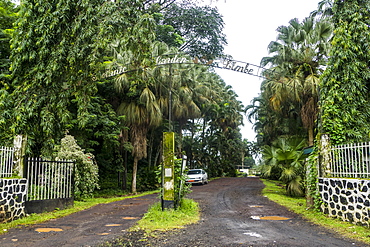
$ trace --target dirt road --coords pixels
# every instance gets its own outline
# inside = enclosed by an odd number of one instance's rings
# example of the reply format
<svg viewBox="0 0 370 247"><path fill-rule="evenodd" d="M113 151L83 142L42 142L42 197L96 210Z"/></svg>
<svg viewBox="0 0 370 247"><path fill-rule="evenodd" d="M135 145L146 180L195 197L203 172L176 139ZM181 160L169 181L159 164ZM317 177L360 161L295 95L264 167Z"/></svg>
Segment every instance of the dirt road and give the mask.
<svg viewBox="0 0 370 247"><path fill-rule="evenodd" d="M157 195L150 195L97 206L60 219L52 220L41 224L15 229L10 229L8 233L0 235L0 247L37 247L114 246L147 246L158 247L215 246L219 247L246 246L250 247L265 246L279 246L283 247L292 246L338 246L342 247L353 246L367 246L341 237L301 219L301 217L270 201L260 194L263 184L258 178L248 178L224 178L215 180L204 186L193 186L193 192L188 196L200 203L202 214L202 220L198 223L177 231L164 233L155 238L150 237L144 242L142 233L138 232L132 233L125 231L131 226L145 213L149 205L159 200ZM119 240L113 241L119 236Z"/></svg>
<svg viewBox="0 0 370 247"><path fill-rule="evenodd" d="M260 246L279 246L283 247L292 246L312 247L317 246L338 246L342 247L353 246L367 246L367 245L344 239L342 237L310 223L302 219L300 216L288 211L283 207L276 204L260 194L261 190L264 186L258 178L252 178L224 178L212 181L208 185L200 186L193 186L193 192L188 196L199 202L202 212L202 218L201 222L178 231L162 234L161 238L151 238L146 242L139 242L140 237L135 234L129 235L120 241L127 245L112 245L115 246L172 246L251 246L255 247Z"/></svg>
<svg viewBox="0 0 370 247"><path fill-rule="evenodd" d="M56 247L95 246L107 241L111 241L120 236L129 228L134 225L136 221L140 219L147 210L150 204L159 201L157 193L136 198L132 198L107 204L101 204L86 210L58 219L51 220L40 224L15 229L11 229L6 233L0 236L0 247Z"/></svg>

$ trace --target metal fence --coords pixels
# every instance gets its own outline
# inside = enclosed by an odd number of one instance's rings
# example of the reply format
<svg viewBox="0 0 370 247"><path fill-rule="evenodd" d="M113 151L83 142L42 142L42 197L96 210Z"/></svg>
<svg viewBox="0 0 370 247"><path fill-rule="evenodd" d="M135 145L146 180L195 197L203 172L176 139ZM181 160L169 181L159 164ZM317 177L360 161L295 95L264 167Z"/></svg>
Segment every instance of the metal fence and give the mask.
<svg viewBox="0 0 370 247"><path fill-rule="evenodd" d="M8 177L12 177L13 175L13 170L14 162L13 164L14 156L14 148L12 147L0 147L0 176L1 178Z"/></svg>
<svg viewBox="0 0 370 247"><path fill-rule="evenodd" d="M73 195L73 180L74 162L65 160L57 161L50 161L44 160L40 158L26 158L25 167L26 165L26 177L28 180L29 189L28 194L27 201L38 200L43 200L65 198L71 198Z"/></svg>
<svg viewBox="0 0 370 247"><path fill-rule="evenodd" d="M330 174L329 172L330 177L351 178L370 178L370 143L360 143L356 144L347 144L331 147L330 154Z"/></svg>

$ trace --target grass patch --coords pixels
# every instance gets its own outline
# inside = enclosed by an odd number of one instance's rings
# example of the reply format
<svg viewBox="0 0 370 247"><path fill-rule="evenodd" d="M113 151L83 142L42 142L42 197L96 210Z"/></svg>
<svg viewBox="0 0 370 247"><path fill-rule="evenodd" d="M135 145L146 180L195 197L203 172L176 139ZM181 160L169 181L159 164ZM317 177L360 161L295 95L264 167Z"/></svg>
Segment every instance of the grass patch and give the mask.
<svg viewBox="0 0 370 247"><path fill-rule="evenodd" d="M59 218L90 208L98 204L104 204L122 200L130 198L134 198L142 196L159 192L160 191L150 191L152 192L147 192L139 194L118 197L104 198L95 198L87 199L84 201L75 201L74 206L63 210L56 210L52 212L48 212L39 214L32 214L26 217L7 223L0 224L0 235L8 231L8 229L21 227L21 226L37 224L44 222L48 220Z"/></svg>
<svg viewBox="0 0 370 247"><path fill-rule="evenodd" d="M183 228L184 226L198 222L200 218L199 208L197 203L193 200L184 198L181 203L181 206L176 210L171 209L162 211L161 204L157 203L150 207L148 211L141 220L139 220L135 226L129 230L134 231L140 230L144 231L148 234L157 231L165 231L174 229Z"/></svg>
<svg viewBox="0 0 370 247"><path fill-rule="evenodd" d="M300 215L311 222L324 227L332 230L336 232L345 237L353 239L370 245L370 229L366 227L362 226L355 225L349 222L345 222L340 219L329 217L321 212L311 209L307 209L306 204L305 198L298 198L287 196L284 186L282 186L281 182L261 179L266 186L261 193L266 196L271 200L279 204Z"/></svg>

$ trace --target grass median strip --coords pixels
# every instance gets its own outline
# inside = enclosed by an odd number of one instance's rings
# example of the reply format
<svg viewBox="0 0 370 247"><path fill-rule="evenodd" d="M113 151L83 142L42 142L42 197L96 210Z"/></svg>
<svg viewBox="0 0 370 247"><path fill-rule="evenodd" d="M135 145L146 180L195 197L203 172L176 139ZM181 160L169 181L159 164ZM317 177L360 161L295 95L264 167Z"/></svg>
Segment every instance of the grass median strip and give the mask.
<svg viewBox="0 0 370 247"><path fill-rule="evenodd" d="M135 226L130 229L132 231L138 230L142 230L149 233L156 231L165 231L174 229L183 228L184 226L198 222L200 218L198 203L190 199L183 199L180 207L176 210L166 210L162 211L161 204L159 203L154 204L148 211L141 220L139 220Z"/></svg>

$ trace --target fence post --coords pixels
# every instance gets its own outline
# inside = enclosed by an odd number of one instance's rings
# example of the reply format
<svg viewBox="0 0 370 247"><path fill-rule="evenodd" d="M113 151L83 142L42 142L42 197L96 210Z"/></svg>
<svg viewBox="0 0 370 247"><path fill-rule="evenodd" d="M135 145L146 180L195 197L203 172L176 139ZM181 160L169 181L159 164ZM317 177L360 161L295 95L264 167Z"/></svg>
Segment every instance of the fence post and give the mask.
<svg viewBox="0 0 370 247"><path fill-rule="evenodd" d="M14 139L14 166L13 171L16 176L24 177L24 160L25 152L27 141L27 136L23 135L17 135Z"/></svg>
<svg viewBox="0 0 370 247"><path fill-rule="evenodd" d="M330 150L331 152L330 145L330 139L329 135L325 134L324 133L321 137L320 142L320 146L319 151L320 155L319 170L319 177L329 177L331 174L331 166L330 168L331 161L331 157Z"/></svg>

